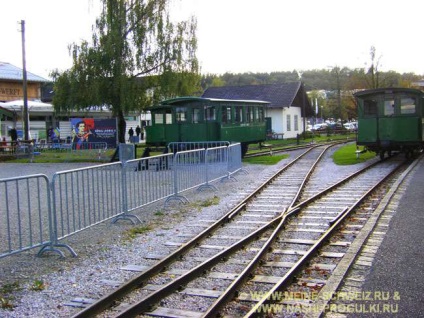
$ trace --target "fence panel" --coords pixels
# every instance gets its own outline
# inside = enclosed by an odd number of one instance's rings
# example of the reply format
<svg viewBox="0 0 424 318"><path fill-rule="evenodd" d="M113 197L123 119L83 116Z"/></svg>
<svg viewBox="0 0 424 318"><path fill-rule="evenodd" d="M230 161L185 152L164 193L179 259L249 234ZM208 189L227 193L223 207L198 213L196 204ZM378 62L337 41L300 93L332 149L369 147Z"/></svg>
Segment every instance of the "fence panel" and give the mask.
<svg viewBox="0 0 424 318"><path fill-rule="evenodd" d="M0 206L0 258L12 254L47 244L51 241L49 224L50 226L49 217L51 217L49 183L47 176L40 174L35 175L4 179L0 179L0 192L2 203Z"/></svg>
<svg viewBox="0 0 424 318"><path fill-rule="evenodd" d="M126 188L127 212L129 212L146 205L165 198L173 194L173 154L165 154L146 158L127 161L124 166L124 172Z"/></svg>
<svg viewBox="0 0 424 318"><path fill-rule="evenodd" d="M198 150L183 151L175 154L174 159L174 195L178 195L178 193L194 188L201 185L205 180L205 149L200 149Z"/></svg>
<svg viewBox="0 0 424 318"><path fill-rule="evenodd" d="M228 170L229 176L233 175L234 174L242 169L241 146L240 143L236 143L238 144L231 144L228 148Z"/></svg>
<svg viewBox="0 0 424 318"><path fill-rule="evenodd" d="M207 176L206 183L212 182L217 180L227 175L228 171L228 154L229 154L227 145L222 147L212 148L208 148L206 151L206 162Z"/></svg>
<svg viewBox="0 0 424 318"><path fill-rule="evenodd" d="M85 168L59 172L53 176L52 185L52 207L57 238L61 239L77 232L123 213L123 206L122 171L121 162L106 164Z"/></svg>
<svg viewBox="0 0 424 318"><path fill-rule="evenodd" d="M181 151L186 151L200 149L205 149L219 147L223 146L227 146L231 143L227 141L201 141L197 142L172 142L167 145L169 152L175 153Z"/></svg>

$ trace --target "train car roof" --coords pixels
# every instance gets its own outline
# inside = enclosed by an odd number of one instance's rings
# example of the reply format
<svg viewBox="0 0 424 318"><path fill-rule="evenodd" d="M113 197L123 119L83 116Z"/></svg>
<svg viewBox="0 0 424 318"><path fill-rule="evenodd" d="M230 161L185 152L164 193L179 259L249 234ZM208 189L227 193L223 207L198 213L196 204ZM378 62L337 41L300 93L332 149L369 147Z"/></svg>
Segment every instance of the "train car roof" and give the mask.
<svg viewBox="0 0 424 318"><path fill-rule="evenodd" d="M424 94L424 92L418 89L408 88L401 88L397 87L399 88L384 88L370 89L361 91L354 93L355 98L356 97L364 97L379 94L404 93Z"/></svg>
<svg viewBox="0 0 424 318"><path fill-rule="evenodd" d="M165 100L160 102L159 106L178 104L186 102L198 101L199 102L225 102L244 103L253 103L262 104L266 105L271 103L267 101L251 100L240 100L226 99L208 98L198 97L188 96L186 97L181 97Z"/></svg>

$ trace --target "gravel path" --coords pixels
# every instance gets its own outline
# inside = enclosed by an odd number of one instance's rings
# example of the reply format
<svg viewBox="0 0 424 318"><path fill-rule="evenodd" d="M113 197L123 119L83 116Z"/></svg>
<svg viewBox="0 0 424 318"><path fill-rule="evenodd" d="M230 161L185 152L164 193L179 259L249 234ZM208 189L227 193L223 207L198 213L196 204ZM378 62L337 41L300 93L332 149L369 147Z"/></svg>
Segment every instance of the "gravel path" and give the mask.
<svg viewBox="0 0 424 318"><path fill-rule="evenodd" d="M79 256L75 258L69 256L62 260L54 254L36 257L37 249L0 259L0 300L14 306L13 310L0 310L0 317L70 317L79 310L64 304L77 297L97 298L114 288L100 281L126 280L138 274L130 271L121 271L122 267L128 265L150 265L151 261L145 260L145 256L163 250L166 242L175 241L175 236L189 225L196 224L196 221L216 219L224 213L240 199L240 193L257 187L269 176L292 160L300 152L292 152L290 157L273 166L255 165L246 165L245 169L250 173L237 173L237 181L216 182L217 191L193 191L185 194L190 201L190 205L180 206L165 210L162 202L147 206L136 213L144 224L137 228L150 230L131 238L128 231L135 226L125 223L111 224L107 222L72 236L63 241L73 247ZM83 164L2 164L3 168L0 172L0 178L39 173L46 174L50 179L54 172L87 166ZM331 152L326 155L325 163L316 172L323 179L331 178L342 169L344 173L356 171L360 165L337 167L331 161ZM205 207L201 204L215 197L219 197L219 204ZM5 287L9 284L15 284L10 294ZM31 290L40 285L37 281L42 282L43 290Z"/></svg>

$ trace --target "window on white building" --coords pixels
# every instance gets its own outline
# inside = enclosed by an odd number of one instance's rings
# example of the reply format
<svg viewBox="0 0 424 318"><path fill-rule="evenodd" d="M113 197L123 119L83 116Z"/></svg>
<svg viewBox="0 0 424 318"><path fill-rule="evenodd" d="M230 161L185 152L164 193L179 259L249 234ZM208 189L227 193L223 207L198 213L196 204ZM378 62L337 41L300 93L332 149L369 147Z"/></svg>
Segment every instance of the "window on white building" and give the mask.
<svg viewBox="0 0 424 318"><path fill-rule="evenodd" d="M287 114L289 115L286 115L287 123L287 131L291 131L291 115Z"/></svg>

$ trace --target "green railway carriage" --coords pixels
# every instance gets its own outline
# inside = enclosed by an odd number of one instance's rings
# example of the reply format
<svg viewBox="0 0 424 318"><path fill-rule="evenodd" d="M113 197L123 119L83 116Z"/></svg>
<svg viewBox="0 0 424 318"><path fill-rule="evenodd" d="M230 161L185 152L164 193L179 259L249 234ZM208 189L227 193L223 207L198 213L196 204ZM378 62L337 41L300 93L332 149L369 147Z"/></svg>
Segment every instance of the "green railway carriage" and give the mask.
<svg viewBox="0 0 424 318"><path fill-rule="evenodd" d="M219 99L195 97L182 97L163 101L158 105L150 108L152 119L152 125L146 128L146 142L148 145L163 146L173 142L225 141L234 142L240 142L242 146L242 155L246 153L249 144L261 142L266 139L266 128L265 115L268 102L260 101Z"/></svg>
<svg viewBox="0 0 424 318"><path fill-rule="evenodd" d="M358 127L357 144L365 146L369 150L378 153L383 160L386 151L390 155L392 151L400 151L405 153L407 157L412 155L415 151L421 150L424 144L424 113L423 109L424 105L424 94L421 90L406 88L381 88L377 89L361 91L354 94L357 101L358 109Z"/></svg>

